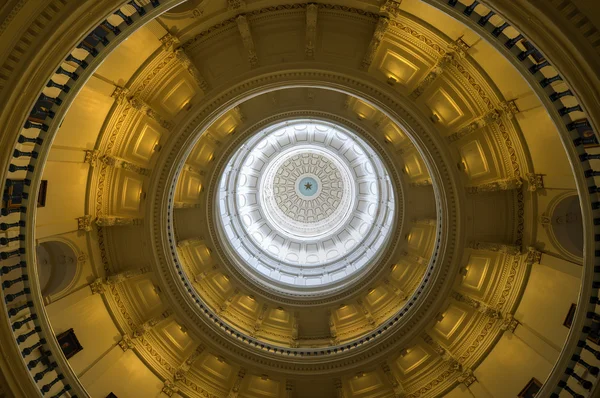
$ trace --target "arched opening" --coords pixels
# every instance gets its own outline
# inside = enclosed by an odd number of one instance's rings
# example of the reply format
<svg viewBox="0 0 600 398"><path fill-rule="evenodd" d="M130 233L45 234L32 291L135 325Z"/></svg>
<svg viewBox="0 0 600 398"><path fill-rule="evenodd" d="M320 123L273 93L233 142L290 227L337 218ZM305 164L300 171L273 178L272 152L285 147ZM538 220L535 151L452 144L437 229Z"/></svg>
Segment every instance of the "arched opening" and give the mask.
<svg viewBox="0 0 600 398"><path fill-rule="evenodd" d="M555 205L551 212L550 229L557 247L565 256L581 261L583 256L583 249L584 241L580 202L578 195L572 195L561 198Z"/></svg>
<svg viewBox="0 0 600 398"><path fill-rule="evenodd" d="M49 241L47 242L42 242L36 247L37 263L37 268L40 281L40 285L43 296L49 296L56 295L64 291L74 280L77 273L78 256L74 249L69 245L60 241Z"/></svg>

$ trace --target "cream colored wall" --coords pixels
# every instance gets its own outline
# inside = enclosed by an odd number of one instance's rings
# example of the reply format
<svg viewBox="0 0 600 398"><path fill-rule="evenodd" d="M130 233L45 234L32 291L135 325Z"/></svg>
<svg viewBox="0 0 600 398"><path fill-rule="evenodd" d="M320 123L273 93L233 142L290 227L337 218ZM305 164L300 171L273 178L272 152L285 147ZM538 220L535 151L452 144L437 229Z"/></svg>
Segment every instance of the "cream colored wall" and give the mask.
<svg viewBox="0 0 600 398"><path fill-rule="evenodd" d="M563 324L571 304L577 302L580 283L579 279L556 269L545 265L545 258L543 254L541 263L533 265L527 286L515 316L523 325L518 327L526 327L537 332L541 339L557 348L562 346L569 330Z"/></svg>
<svg viewBox="0 0 600 398"><path fill-rule="evenodd" d="M90 396L96 398L106 397L112 391L118 398L137 398L166 397L161 392L163 384L145 365L136 355L133 351L129 350L124 352L118 347L114 347L87 373L81 377L83 383Z"/></svg>
<svg viewBox="0 0 600 398"><path fill-rule="evenodd" d="M68 361L76 374L80 375L88 370L104 354L120 340L120 334L113 322L100 295L92 295L91 290L86 288L78 291L46 307L47 314L54 330L57 335L72 327L83 349Z"/></svg>
<svg viewBox="0 0 600 398"><path fill-rule="evenodd" d="M85 203L88 169L88 165L84 163L50 161L46 165L42 179L48 181L46 205L37 209L36 229L38 238L69 232L77 229L77 217L83 216L85 212Z"/></svg>

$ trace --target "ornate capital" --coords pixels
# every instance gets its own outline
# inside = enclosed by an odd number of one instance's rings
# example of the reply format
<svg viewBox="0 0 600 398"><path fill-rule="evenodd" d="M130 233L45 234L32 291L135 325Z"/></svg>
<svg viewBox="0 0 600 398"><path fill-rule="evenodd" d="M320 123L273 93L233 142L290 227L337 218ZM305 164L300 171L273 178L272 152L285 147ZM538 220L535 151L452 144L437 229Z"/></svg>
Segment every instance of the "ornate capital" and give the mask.
<svg viewBox="0 0 600 398"><path fill-rule="evenodd" d="M543 174L527 173L526 176L528 183L528 191L533 192L537 191L539 189L543 189L544 187Z"/></svg>
<svg viewBox="0 0 600 398"><path fill-rule="evenodd" d="M179 388L172 382L168 380L165 380L161 392L165 394L170 397L172 397L174 393L178 392Z"/></svg>
<svg viewBox="0 0 600 398"><path fill-rule="evenodd" d="M500 327L501 330L505 331L509 331L513 333L517 327L520 323L517 319L514 318L514 315L510 314L507 314L504 319Z"/></svg>
<svg viewBox="0 0 600 398"><path fill-rule="evenodd" d="M401 11L400 8L402 1L403 0L386 0L384 4L380 7L380 13L384 15L386 15L390 17L395 18L399 16Z"/></svg>
<svg viewBox="0 0 600 398"><path fill-rule="evenodd" d="M474 186L467 187L467 192L472 194L494 192L512 190L520 189L523 183L521 179L517 177L502 179Z"/></svg>
<svg viewBox="0 0 600 398"><path fill-rule="evenodd" d="M87 232L91 232L92 230L92 219L90 215L85 215L85 216L77 218L78 230L82 230Z"/></svg>
<svg viewBox="0 0 600 398"><path fill-rule="evenodd" d="M92 166L96 166L97 162L98 162L99 152L98 150L84 150L85 154L84 162L89 164Z"/></svg>
<svg viewBox="0 0 600 398"><path fill-rule="evenodd" d="M127 351L128 349L132 349L136 346L135 345L133 341L129 336L125 335L124 335L120 341L118 343L119 347L124 351Z"/></svg>
<svg viewBox="0 0 600 398"><path fill-rule="evenodd" d="M537 250L534 246L528 246L525 261L526 265L539 264L542 256L542 252Z"/></svg>
<svg viewBox="0 0 600 398"><path fill-rule="evenodd" d="M250 28L249 23L245 15L239 15L236 19L240 35L241 35L244 46L248 54L248 60L251 68L254 68L258 66L258 59L255 47Z"/></svg>
<svg viewBox="0 0 600 398"><path fill-rule="evenodd" d="M97 278L96 280L89 285L91 290L92 294L101 294L105 293L106 289L106 285L103 280L102 278Z"/></svg>
<svg viewBox="0 0 600 398"><path fill-rule="evenodd" d="M458 381L463 384L467 387L471 386L471 385L478 380L471 369L467 369L458 377Z"/></svg>

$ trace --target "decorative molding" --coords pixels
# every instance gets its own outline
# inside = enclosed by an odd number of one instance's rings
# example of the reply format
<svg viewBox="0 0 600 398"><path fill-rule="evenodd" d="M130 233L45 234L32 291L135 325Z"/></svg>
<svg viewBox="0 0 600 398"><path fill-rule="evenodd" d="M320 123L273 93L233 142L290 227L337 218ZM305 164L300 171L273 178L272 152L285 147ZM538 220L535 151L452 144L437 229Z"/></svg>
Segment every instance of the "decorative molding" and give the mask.
<svg viewBox="0 0 600 398"><path fill-rule="evenodd" d="M172 130L173 126L172 122L165 119L148 104L135 93L131 93L128 89L117 85L111 96L116 100L117 104L122 104L126 102L134 109L154 120L162 127L168 130Z"/></svg>
<svg viewBox="0 0 600 398"><path fill-rule="evenodd" d="M306 59L310 60L314 59L316 47L317 28L318 4L308 4L306 8L306 26L305 49L305 55Z"/></svg>
<svg viewBox="0 0 600 398"><path fill-rule="evenodd" d="M501 179L473 186L469 186L466 188L468 193L473 194L486 193L504 191L513 190L517 190L522 187L523 183L520 177L511 177L509 178Z"/></svg>
<svg viewBox="0 0 600 398"><path fill-rule="evenodd" d="M378 20L371 40L361 64L361 68L366 71L368 70L385 35L389 28L389 18L381 16Z"/></svg>
<svg viewBox="0 0 600 398"><path fill-rule="evenodd" d="M240 34L245 48L248 55L248 61L250 65L250 68L256 68L258 65L258 59L248 20L245 15L239 15L236 19L237 24L238 28Z"/></svg>
<svg viewBox="0 0 600 398"><path fill-rule="evenodd" d="M210 86L198 68L191 59L188 54L182 46L179 38L167 32L160 40L164 50L175 55L175 57L179 62L183 68L187 70L201 90L205 92L209 90Z"/></svg>

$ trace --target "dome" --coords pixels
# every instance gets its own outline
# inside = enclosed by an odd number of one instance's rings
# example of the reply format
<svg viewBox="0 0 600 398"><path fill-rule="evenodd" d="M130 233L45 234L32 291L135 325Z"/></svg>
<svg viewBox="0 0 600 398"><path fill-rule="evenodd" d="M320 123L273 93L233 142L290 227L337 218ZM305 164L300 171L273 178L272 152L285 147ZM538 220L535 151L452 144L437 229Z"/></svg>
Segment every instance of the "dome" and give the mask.
<svg viewBox="0 0 600 398"><path fill-rule="evenodd" d="M600 185L598 125L599 5L590 0L537 2L488 0L365 0L294 3L277 0L149 0L80 2L55 0L32 6L21 0L6 0L0 7L0 123L0 188L0 397L351 398L411 398L600 397L599 232Z"/></svg>
<svg viewBox="0 0 600 398"><path fill-rule="evenodd" d="M293 120L279 123L257 132L234 154L224 170L218 195L218 210L222 238L228 241L230 254L242 269L253 271L250 277L258 277L285 290L293 287L297 295L307 288L313 296L317 290L345 282L353 275L369 265L375 264L379 254L387 242L394 223L395 203L390 179L381 160L363 140L340 126L312 120Z"/></svg>

